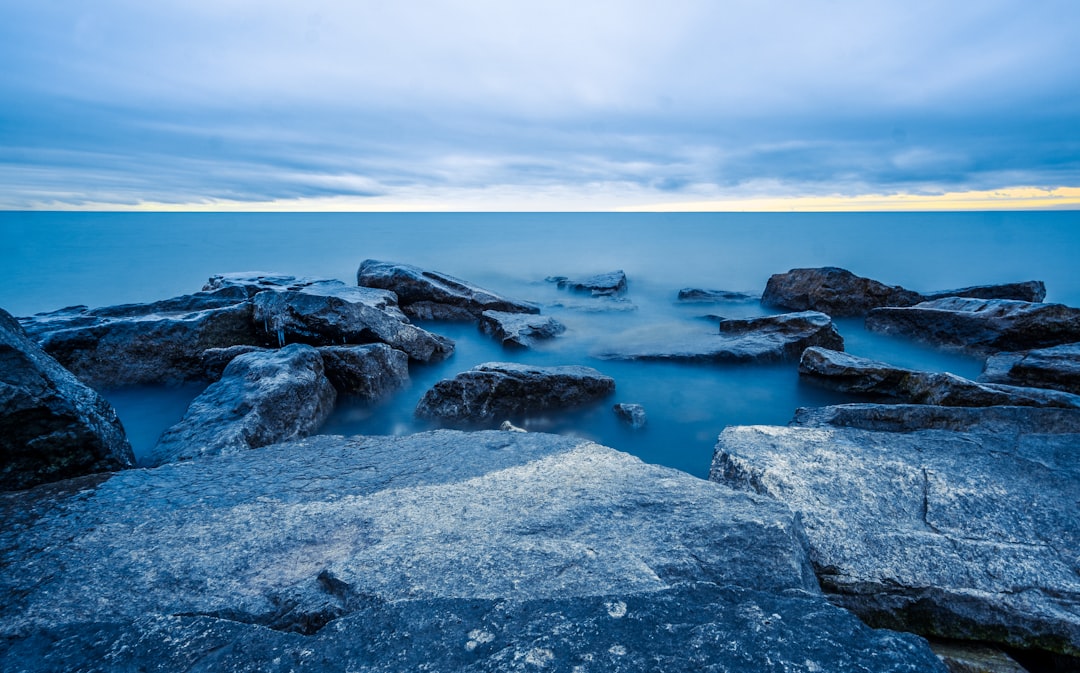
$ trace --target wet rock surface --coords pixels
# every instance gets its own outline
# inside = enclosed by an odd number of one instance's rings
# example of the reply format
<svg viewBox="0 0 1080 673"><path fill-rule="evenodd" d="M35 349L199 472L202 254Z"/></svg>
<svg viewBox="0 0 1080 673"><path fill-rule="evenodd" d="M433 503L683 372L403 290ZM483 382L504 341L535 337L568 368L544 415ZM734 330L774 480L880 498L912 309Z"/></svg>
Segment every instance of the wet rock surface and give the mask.
<svg viewBox="0 0 1080 673"><path fill-rule="evenodd" d="M362 262L357 273L357 284L362 287L377 288L393 291L397 296L403 311L410 316L426 320L457 320L476 321L485 310L491 310L515 313L539 313L539 307L531 303L507 298L463 280L435 271L428 271L415 266L369 259Z"/></svg>
<svg viewBox="0 0 1080 673"><path fill-rule="evenodd" d="M226 367L220 380L210 386L193 401L183 419L164 433L153 450L150 462L157 465L196 458L243 451L282 441L303 437L317 430L331 413L336 397L336 391L324 374L323 359L315 348L298 343L276 350L266 350L237 355Z"/></svg>
<svg viewBox="0 0 1080 673"><path fill-rule="evenodd" d="M725 428L717 444L710 479L776 498L802 514L817 576L835 604L851 609L871 625L909 630L923 635L997 643L1010 647L1044 650L1075 658L1080 652L1080 564L1074 550L1080 545L1080 523L1074 510L1080 481L1080 434L1044 431L1028 415L1027 426L1008 431L1001 408L947 410L937 418L940 422L952 413L970 424L965 431L934 429L888 432L822 425L815 427L742 426ZM1021 410L1026 414L1065 417L1075 422L1075 410ZM883 420L864 413L865 422L876 425ZM983 426L976 419L984 413L990 421Z"/></svg>
<svg viewBox="0 0 1080 673"><path fill-rule="evenodd" d="M326 376L340 394L354 396L371 401L378 401L409 385L408 355L383 343L357 346L326 346L318 349L323 361Z"/></svg>
<svg viewBox="0 0 1080 673"><path fill-rule="evenodd" d="M977 383L950 373L917 371L903 368L837 351L814 347L805 350L800 360L799 374L805 380L834 390L890 398L902 403L976 407L997 405L1080 408L1080 396L1058 391L1008 385Z"/></svg>
<svg viewBox="0 0 1080 673"><path fill-rule="evenodd" d="M1080 394L1080 343L1072 343L1054 347L1021 352L999 353L988 358L979 380L983 382L1047 388L1076 394Z"/></svg>
<svg viewBox="0 0 1080 673"><path fill-rule="evenodd" d="M671 329L651 329L647 332L629 333L613 338L611 345L598 349L594 354L597 358L621 360L671 360L725 362L777 362L798 360L804 350L810 346L843 349L843 340L829 317L822 313L809 311L756 318L721 320L716 331L709 331L706 326L681 326Z"/></svg>
<svg viewBox="0 0 1080 673"><path fill-rule="evenodd" d="M437 382L421 399L416 409L417 417L452 421L487 422L510 415L517 416L552 409L571 408L595 402L615 392L615 380L592 368L581 366L559 366L543 367L504 362L489 362L477 366L452 378Z"/></svg>
<svg viewBox="0 0 1080 673"><path fill-rule="evenodd" d="M484 311L479 320L479 328L481 332L491 335L500 341L506 347L532 348L539 341L551 339L565 332L566 328L563 324L551 317L531 314L513 313L498 311Z"/></svg>
<svg viewBox="0 0 1080 673"><path fill-rule="evenodd" d="M5 670L371 671L458 670L666 670L791 671L862 670L876 672L945 671L924 642L910 635L872 630L824 599L810 570L798 521L786 507L768 498L726 488L577 439L533 433L439 431L404 437L322 437L150 470L130 470L104 480L0 495L0 543L7 571L0 575L0 666Z"/></svg>
<svg viewBox="0 0 1080 673"><path fill-rule="evenodd" d="M135 462L131 447L114 409L94 391L85 385L42 350L25 332L11 315L0 309L0 490L28 488L43 483L82 475L131 467Z"/></svg>
<svg viewBox="0 0 1080 673"><path fill-rule="evenodd" d="M924 302L907 308L880 308L872 310L866 318L866 328L871 331L905 336L935 345L981 354L1042 348L1080 341L1080 309L1060 305L996 299L972 299L952 297Z"/></svg>

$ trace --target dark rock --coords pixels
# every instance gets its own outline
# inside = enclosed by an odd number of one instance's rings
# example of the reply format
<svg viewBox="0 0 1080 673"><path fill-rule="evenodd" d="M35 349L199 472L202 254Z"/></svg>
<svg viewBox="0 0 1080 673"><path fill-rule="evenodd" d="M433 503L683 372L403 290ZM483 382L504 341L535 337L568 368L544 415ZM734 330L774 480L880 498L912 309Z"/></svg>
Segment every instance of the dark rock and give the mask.
<svg viewBox="0 0 1080 673"><path fill-rule="evenodd" d="M1045 288L1041 280L995 285L978 286L924 294L896 286L889 286L875 280L858 276L844 269L835 267L793 269L787 273L773 275L769 280L761 300L762 304L792 310L818 310L836 317L861 316L878 307L907 307L929 300L958 296L991 299L1011 299L1040 302L1045 295Z"/></svg>
<svg viewBox="0 0 1080 673"><path fill-rule="evenodd" d="M635 429L643 428L647 423L647 416L643 406L635 403L619 403L614 405L613 410L618 418Z"/></svg>
<svg viewBox="0 0 1080 673"><path fill-rule="evenodd" d="M453 342L415 326L368 302L369 289L347 287L324 294L305 290L264 291L255 296L253 317L262 337L279 345L298 343L320 346L375 343L380 342L407 353L411 359L423 362L436 361L448 357L453 351Z"/></svg>
<svg viewBox="0 0 1080 673"><path fill-rule="evenodd" d="M504 346L527 348L533 347L536 341L550 339L565 332L566 327L550 316L494 311L483 311L479 321L479 331L493 336L501 341Z"/></svg>
<svg viewBox="0 0 1080 673"><path fill-rule="evenodd" d="M779 499L802 514L817 576L835 604L852 610L870 625L912 631L927 636L995 643L1005 646L1050 651L1065 656L1080 656L1080 561L1074 551L1080 547L1080 520L1076 515L1077 485L1080 481L1080 435L1027 432L920 430L904 433L871 431L846 427L757 427L725 428L716 447L710 479ZM973 416L989 411L1001 421L1000 409L962 409ZM1058 410L1027 410L1066 413Z"/></svg>
<svg viewBox="0 0 1080 673"><path fill-rule="evenodd" d="M760 301L761 296L748 293L731 291L693 288L685 288L678 291L677 300L686 303L726 303Z"/></svg>
<svg viewBox="0 0 1080 673"><path fill-rule="evenodd" d="M559 288L577 292L587 293L597 297L609 296L625 294L628 288L627 278L622 269L578 279L573 279L563 276L557 276L546 278L550 282L555 282Z"/></svg>
<svg viewBox="0 0 1080 673"><path fill-rule="evenodd" d="M324 374L323 361L317 349L301 344L293 344L280 349L252 352L235 357L225 369L220 381L211 385L193 401L183 419L164 433L154 449L152 463L159 464L241 451L306 436L319 428L333 409L337 393Z"/></svg>
<svg viewBox="0 0 1080 673"><path fill-rule="evenodd" d="M953 298L924 302L908 308L878 308L870 312L866 320L866 329L877 332L907 336L931 344L982 354L1042 348L1080 341L1080 310L1059 304L1047 304L1010 300Z"/></svg>
<svg viewBox="0 0 1080 673"><path fill-rule="evenodd" d="M1047 388L1080 395L1080 343L1071 343L1054 347L1027 351L996 354L988 358L983 371L978 380L991 383Z"/></svg>
<svg viewBox="0 0 1080 673"><path fill-rule="evenodd" d="M417 406L416 413L419 417L457 421L487 422L497 417L543 411L548 409L578 406L596 401L611 394L615 388L615 381L592 368L581 366L538 367L512 363L489 362L477 366L450 379L439 381L426 393Z"/></svg>
<svg viewBox="0 0 1080 673"><path fill-rule="evenodd" d="M507 298L475 285L442 273L424 270L414 266L368 259L361 264L357 273L357 285L390 290L396 293L401 306L405 313L416 318L428 320L478 320L483 311L492 310L515 313L539 313L539 307L534 304Z"/></svg>
<svg viewBox="0 0 1080 673"><path fill-rule="evenodd" d="M44 488L0 496L0 543L6 567L0 578L0 670L369 671L524 671L528 670L649 671L655 670L940 672L945 670L920 638L872 629L825 601L811 572L798 518L781 504L659 467L579 439L532 433L442 431L406 437L323 437L151 470L128 470L95 487L56 492Z"/></svg>
<svg viewBox="0 0 1080 673"><path fill-rule="evenodd" d="M948 373L919 371L902 368L841 352L815 347L805 349L800 361L799 372L803 379L831 389L851 393L888 397L904 403L973 407L997 405L1080 408L1080 396L1062 392L1035 388L979 383Z"/></svg>
<svg viewBox="0 0 1080 673"><path fill-rule="evenodd" d="M1028 671L1006 653L998 649L980 645L932 642L930 647L946 666L950 673L1028 673Z"/></svg>
<svg viewBox="0 0 1080 673"><path fill-rule="evenodd" d="M249 345L239 345L222 348L211 348L204 351L202 355L202 365L206 381L215 382L219 380L228 364L237 356L247 353L268 350L262 347Z"/></svg>
<svg viewBox="0 0 1080 673"><path fill-rule="evenodd" d="M793 424L811 427L832 426L891 432L909 432L917 430L946 430L959 433L976 431L1014 437L1020 434L1080 434L1080 410L1072 409L995 406L991 407L947 407L930 405L878 404L865 403L840 405L817 408L800 408L796 412Z"/></svg>
<svg viewBox="0 0 1080 673"><path fill-rule="evenodd" d="M328 346L319 348L327 377L339 393L358 397L372 401L377 401L407 386L409 382L408 355L382 343L356 346Z"/></svg>
<svg viewBox="0 0 1080 673"><path fill-rule="evenodd" d="M695 325L663 325L625 334L613 340L612 344L595 352L593 356L604 359L633 360L673 360L727 362L773 362L797 360L805 348L812 346L843 349L843 340L828 316L818 312L803 312L754 318L722 320L719 324L718 333L707 331Z"/></svg>
<svg viewBox="0 0 1080 673"><path fill-rule="evenodd" d="M0 308L0 490L23 489L43 483L99 472L123 469L134 466L134 457L123 428L113 408L95 392L83 384L32 341L12 316Z"/></svg>

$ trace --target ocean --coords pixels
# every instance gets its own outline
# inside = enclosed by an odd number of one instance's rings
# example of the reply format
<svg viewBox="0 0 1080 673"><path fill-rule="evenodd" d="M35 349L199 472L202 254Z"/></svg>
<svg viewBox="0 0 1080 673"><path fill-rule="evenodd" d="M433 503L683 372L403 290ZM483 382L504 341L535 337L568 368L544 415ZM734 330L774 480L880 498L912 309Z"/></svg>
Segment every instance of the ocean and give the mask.
<svg viewBox="0 0 1080 673"><path fill-rule="evenodd" d="M566 334L531 352L507 351L471 324L419 323L456 341L455 356L437 365L412 365L412 386L377 406L343 398L322 432L337 434L401 434L433 427L412 417L416 403L432 383L489 360L512 360L535 364L585 364L615 378L618 391L610 401L584 409L514 420L528 429L575 434L699 476L706 477L716 435L730 424L787 424L796 408L856 400L800 382L795 365L744 365L613 362L592 356L607 342L633 334L661 335L670 330L716 330L707 314L738 317L775 313L754 302L679 304L677 290L690 287L760 293L770 275L798 267L839 266L880 281L922 291L1031 279L1046 281L1048 301L1080 306L1080 211L1053 212L672 214L562 213L265 214L261 213L0 213L0 262L7 278L0 286L0 307L18 316L80 304L95 306L150 301L198 291L212 274L253 270L335 278L354 284L359 262L369 258L407 263L448 273L508 296L535 301L568 327ZM164 429L179 420L201 386L102 390L116 408L139 457L146 454ZM976 377L983 366L979 359L866 332L858 318L836 321L849 352L909 367ZM587 300L562 292L544 278L555 275L577 277L619 269L626 271L633 311L589 311ZM646 407L648 425L636 431L617 420L610 407L615 402L636 402Z"/></svg>

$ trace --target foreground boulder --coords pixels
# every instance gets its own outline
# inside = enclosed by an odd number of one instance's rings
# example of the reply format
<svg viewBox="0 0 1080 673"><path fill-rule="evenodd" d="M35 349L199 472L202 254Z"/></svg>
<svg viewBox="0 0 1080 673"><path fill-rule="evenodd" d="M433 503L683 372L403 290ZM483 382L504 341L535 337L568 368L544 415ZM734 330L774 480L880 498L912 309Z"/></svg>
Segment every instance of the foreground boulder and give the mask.
<svg viewBox="0 0 1080 673"><path fill-rule="evenodd" d="M555 276L547 278L548 282L555 282L559 288L589 294L595 297L606 297L625 294L628 288L628 281L625 273L622 269L578 279L569 278L564 276Z"/></svg>
<svg viewBox="0 0 1080 673"><path fill-rule="evenodd" d="M67 371L30 339L12 316L0 308L0 490L21 489L47 482L93 473L132 467L135 462L131 447L115 411L106 401Z"/></svg>
<svg viewBox="0 0 1080 673"><path fill-rule="evenodd" d="M941 410L943 417L954 414L969 423L965 431L939 429L892 432L842 427L729 427L719 436L710 479L779 499L803 515L817 576L835 603L852 610L871 625L908 630L928 636L999 643L1006 646L1047 651L1072 658L1080 655L1080 561L1074 551L1080 547L1080 524L1075 507L1080 476L1080 434L1074 434L1077 410L1023 410L1066 419L1042 427L1020 426L1004 432L1002 408ZM976 419L982 413L991 420L985 428Z"/></svg>
<svg viewBox="0 0 1080 673"><path fill-rule="evenodd" d="M3 670L398 671L658 670L944 672L924 641L909 635L871 629L824 599L811 572L798 518L776 501L726 488L582 440L535 433L441 431L404 437L319 437L191 463L124 472L103 483L85 482L0 496L0 548L4 549L5 572L0 575L0 665Z"/></svg>
<svg viewBox="0 0 1080 673"><path fill-rule="evenodd" d="M359 286L389 290L395 293L404 312L410 316L426 320L457 320L476 321L485 310L492 310L515 313L539 313L539 307L534 304L507 298L473 284L439 272L424 270L414 266L368 259L361 263L357 273L357 282Z"/></svg>
<svg viewBox="0 0 1080 673"><path fill-rule="evenodd" d="M1053 390L976 382L949 373L911 370L833 350L814 347L805 350L799 363L799 373L804 380L835 390L850 393L887 397L905 403L950 406L990 406L997 405L1080 408L1080 396Z"/></svg>
<svg viewBox="0 0 1080 673"><path fill-rule="evenodd" d="M483 311L479 321L479 331L493 336L505 346L511 347L532 348L539 341L551 339L566 331L565 326L550 316L494 311Z"/></svg>
<svg viewBox="0 0 1080 673"><path fill-rule="evenodd" d="M152 452L151 463L160 464L247 450L278 442L307 436L319 428L333 409L336 391L324 374L323 361L317 350L307 345L293 344L278 350L266 350L238 355L226 367L220 380L210 386L192 402L183 419L164 433Z"/></svg>
<svg viewBox="0 0 1080 673"><path fill-rule="evenodd" d="M488 362L477 366L450 379L439 381L421 399L416 409L416 415L425 418L453 421L487 422L510 415L522 415L552 409L572 407L594 402L611 394L615 388L615 380L591 368L582 366L564 366L538 367L514 363Z"/></svg>
<svg viewBox="0 0 1080 673"><path fill-rule="evenodd" d="M953 297L924 302L908 308L877 308L868 314L865 325L869 331L905 336L936 345L982 354L1042 348L1080 341L1080 309L1060 305L996 299L985 300Z"/></svg>
<svg viewBox="0 0 1080 673"><path fill-rule="evenodd" d="M813 345L843 350L843 340L829 317L821 312L804 312L744 319L721 320L716 333L698 325L673 327L665 325L622 335L610 344L596 351L594 356L604 359L627 360L672 360L718 362L776 362L797 360L805 349Z"/></svg>
<svg viewBox="0 0 1080 673"><path fill-rule="evenodd" d="M987 360L979 380L984 382L1054 389L1080 395L1080 343L1071 343L1055 347L1019 352L1002 353L991 356Z"/></svg>
<svg viewBox="0 0 1080 673"><path fill-rule="evenodd" d="M970 287L924 294L898 286L890 286L875 280L858 276L845 269L834 267L792 269L786 273L773 275L768 281L761 299L763 305L793 310L812 310L821 311L835 317L861 316L878 307L907 307L929 300L955 296L991 299L1011 299L1038 302L1045 298L1045 285L1039 281Z"/></svg>

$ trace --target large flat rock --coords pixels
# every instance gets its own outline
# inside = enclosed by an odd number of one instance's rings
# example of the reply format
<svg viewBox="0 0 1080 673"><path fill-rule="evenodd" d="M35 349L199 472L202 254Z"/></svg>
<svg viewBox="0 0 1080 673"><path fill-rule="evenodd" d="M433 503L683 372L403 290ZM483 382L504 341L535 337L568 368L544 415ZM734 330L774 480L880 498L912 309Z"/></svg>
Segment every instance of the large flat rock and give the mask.
<svg viewBox="0 0 1080 673"><path fill-rule="evenodd" d="M815 427L729 427L721 434L714 457L710 479L775 498L802 513L817 576L836 603L854 611L870 624L914 631L929 636L1001 643L1012 647L1040 649L1074 657L1080 654L1080 525L1075 504L1080 496L1080 433L1060 431L1076 425L1076 410L1028 410L1059 418L1044 429L1036 422L1009 428L1001 408L951 409L938 414L938 427L948 427L948 415L966 430L932 429L897 432L819 425ZM855 411L842 425L876 425L888 420ZM980 413L989 417L986 426L977 421Z"/></svg>
<svg viewBox="0 0 1080 673"><path fill-rule="evenodd" d="M907 635L871 630L824 598L813 579L799 522L786 507L769 498L729 489L582 440L535 433L440 431L404 437L318 437L243 453L0 495L2 572L0 581L0 667L5 670L370 671L461 670L706 671L944 671L924 642Z"/></svg>
<svg viewBox="0 0 1080 673"><path fill-rule="evenodd" d="M979 380L984 382L1048 388L1080 395L1080 343L1070 343L1049 348L996 354L988 358Z"/></svg>

